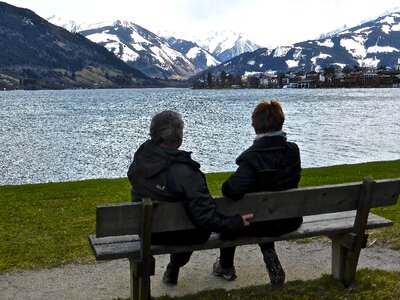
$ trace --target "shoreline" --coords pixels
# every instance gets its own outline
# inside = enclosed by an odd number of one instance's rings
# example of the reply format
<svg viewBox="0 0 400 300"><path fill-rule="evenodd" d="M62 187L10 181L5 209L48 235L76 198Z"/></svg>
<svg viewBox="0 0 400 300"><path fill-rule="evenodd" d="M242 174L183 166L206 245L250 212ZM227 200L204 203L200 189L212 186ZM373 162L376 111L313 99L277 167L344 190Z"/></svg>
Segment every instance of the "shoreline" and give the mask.
<svg viewBox="0 0 400 300"><path fill-rule="evenodd" d="M117 177L113 178L97 178L77 179L66 181L54 181L29 183L9 184L0 184L0 188L5 187L17 187L34 186L41 185L64 184L68 184L89 182L104 181L123 180L127 180L127 177ZM393 163L400 162L400 159L396 159L394 160L368 161L353 163L348 163L332 165L324 166L310 167L306 167L302 168L303 172L307 170L318 170L331 168L356 166L366 166L372 164ZM212 176L216 175L216 176L224 174L227 175L233 173L233 171L222 171L218 172L203 172L207 176ZM398 176L400 179L400 174Z"/></svg>

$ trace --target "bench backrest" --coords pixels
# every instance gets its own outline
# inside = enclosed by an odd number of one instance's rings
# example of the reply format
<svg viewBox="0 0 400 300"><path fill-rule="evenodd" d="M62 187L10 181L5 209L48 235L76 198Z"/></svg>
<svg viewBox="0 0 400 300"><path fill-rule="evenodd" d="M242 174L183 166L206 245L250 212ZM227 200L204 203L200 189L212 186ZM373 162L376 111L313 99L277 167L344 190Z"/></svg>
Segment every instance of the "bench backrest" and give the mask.
<svg viewBox="0 0 400 300"><path fill-rule="evenodd" d="M215 197L219 212L228 215L254 213L253 221L262 221L337 212L357 210L363 190L363 183L346 183L333 185L294 189L285 191L252 193L246 194L240 201L233 201L224 197ZM141 232L143 216L143 203L123 203L121 204L101 205L97 206L96 215L96 236L100 237L137 234ZM153 204L152 215L152 232L159 232L192 229L193 225L189 219L181 203L171 203L159 202ZM396 179L377 180L371 195L371 207L387 206L396 204L400 191L400 178Z"/></svg>

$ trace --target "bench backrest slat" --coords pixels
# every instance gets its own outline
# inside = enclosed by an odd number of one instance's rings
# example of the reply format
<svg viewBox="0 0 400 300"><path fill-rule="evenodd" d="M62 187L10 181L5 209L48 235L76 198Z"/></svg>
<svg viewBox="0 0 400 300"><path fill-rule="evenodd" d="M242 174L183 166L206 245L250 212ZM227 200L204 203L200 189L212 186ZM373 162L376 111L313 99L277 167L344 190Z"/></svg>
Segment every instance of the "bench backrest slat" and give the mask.
<svg viewBox="0 0 400 300"><path fill-rule="evenodd" d="M218 211L226 215L233 215L254 212L254 221L261 221L336 212L353 210L357 209L358 199L363 183L350 183L308 188L302 188L278 192L266 192L246 194L244 198L235 202L224 197L215 197L218 207ZM142 203L124 203L126 204L101 205L97 207L96 236L101 237L119 235L138 234L141 228L142 208ZM181 203L164 203L156 203L153 212L153 232L161 232L165 231L191 229L193 225L187 216ZM372 207L378 207L396 204L400 191L400 179L389 179L387 180L378 180L372 198ZM268 202L268 209L265 209L265 202Z"/></svg>

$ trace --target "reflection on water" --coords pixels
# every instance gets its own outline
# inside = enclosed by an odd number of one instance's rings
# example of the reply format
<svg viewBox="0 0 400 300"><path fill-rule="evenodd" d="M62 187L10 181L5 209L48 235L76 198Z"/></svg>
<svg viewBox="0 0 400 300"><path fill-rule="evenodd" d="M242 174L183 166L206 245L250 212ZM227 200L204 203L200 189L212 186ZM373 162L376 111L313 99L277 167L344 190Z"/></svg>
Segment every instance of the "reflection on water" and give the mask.
<svg viewBox="0 0 400 300"><path fill-rule="evenodd" d="M182 149L192 151L194 159L200 162L204 172L234 171L234 159L253 142L254 134L251 127L250 114L260 99L280 99L286 115L285 130L290 140L300 144L303 167L322 166L371 161L400 159L400 89L344 89L300 90L295 89L275 90L223 90L157 89L123 89L117 90L24 91L0 92L0 174L0 185L13 184L66 181L83 179L124 177L132 155L139 145L148 138L148 128L151 118L155 113L165 109L177 110L183 114L185 122L185 135Z"/></svg>

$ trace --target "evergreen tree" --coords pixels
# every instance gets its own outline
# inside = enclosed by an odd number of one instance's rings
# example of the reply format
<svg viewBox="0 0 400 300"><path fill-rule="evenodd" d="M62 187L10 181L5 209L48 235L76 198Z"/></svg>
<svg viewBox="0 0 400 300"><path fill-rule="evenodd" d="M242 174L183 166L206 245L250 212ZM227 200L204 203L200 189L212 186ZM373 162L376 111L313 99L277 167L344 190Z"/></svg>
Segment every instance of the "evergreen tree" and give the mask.
<svg viewBox="0 0 400 300"><path fill-rule="evenodd" d="M213 86L213 78L211 73L209 71L207 74L207 79L206 83L207 81L207 86L208 88L212 88Z"/></svg>
<svg viewBox="0 0 400 300"><path fill-rule="evenodd" d="M222 70L224 71L221 71L220 76L220 86L221 88L225 88L226 86L227 75L226 71Z"/></svg>

